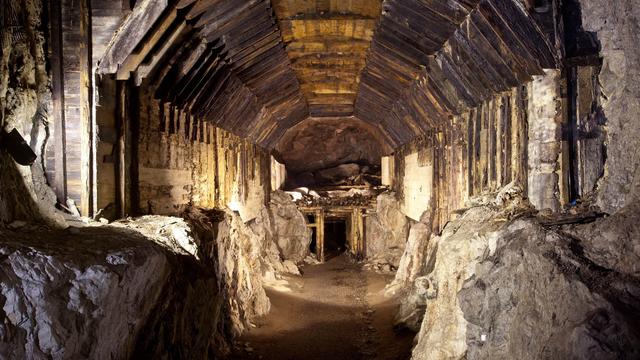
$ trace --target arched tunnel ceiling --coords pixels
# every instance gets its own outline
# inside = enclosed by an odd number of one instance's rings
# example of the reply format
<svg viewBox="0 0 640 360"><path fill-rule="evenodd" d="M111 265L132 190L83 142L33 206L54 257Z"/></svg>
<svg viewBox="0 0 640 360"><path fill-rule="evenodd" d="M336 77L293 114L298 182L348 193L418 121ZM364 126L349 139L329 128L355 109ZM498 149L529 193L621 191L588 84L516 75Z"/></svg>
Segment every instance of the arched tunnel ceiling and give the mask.
<svg viewBox="0 0 640 360"><path fill-rule="evenodd" d="M157 90L155 96L190 114L270 148L285 131L308 116L307 104L300 91L299 84L282 45L282 38L269 1L259 0L240 1L232 0L146 0L139 3L116 35L100 66L100 73L117 73L119 79L126 79L133 74L138 84L145 82Z"/></svg>
<svg viewBox="0 0 640 360"><path fill-rule="evenodd" d="M547 39L523 4L517 0L388 0L384 2L382 18L374 36L361 79L355 110L357 117L386 129L397 143L403 143L414 137L439 126L445 126L449 115L460 114L465 108L474 107L494 94L508 89L530 79L532 75L543 73L543 68L556 68L556 60L554 52Z"/></svg>
<svg viewBox="0 0 640 360"><path fill-rule="evenodd" d="M308 102L311 116L348 116L352 115L361 72L365 65L365 59L381 10L381 0L318 1L272 0L277 15L287 52L301 85L301 89Z"/></svg>
<svg viewBox="0 0 640 360"><path fill-rule="evenodd" d="M557 67L555 49L532 15L533 10L522 0L384 0L307 0L303 1L283 0L141 0L114 38L100 65L101 74L116 73L121 81L132 77L138 85L143 82L155 90L156 97L180 110L249 139L269 149L273 148L287 130L310 116L356 116L381 131L390 147L396 147L432 130L447 125L448 118L478 104L493 95L529 80L544 69Z"/></svg>

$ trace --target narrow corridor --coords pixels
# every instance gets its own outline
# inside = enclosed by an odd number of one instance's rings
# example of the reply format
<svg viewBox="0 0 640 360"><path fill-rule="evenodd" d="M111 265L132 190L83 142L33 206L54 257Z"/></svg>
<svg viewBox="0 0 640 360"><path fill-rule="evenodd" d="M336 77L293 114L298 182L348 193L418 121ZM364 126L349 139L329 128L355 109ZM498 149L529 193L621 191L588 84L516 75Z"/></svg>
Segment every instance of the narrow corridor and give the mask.
<svg viewBox="0 0 640 360"><path fill-rule="evenodd" d="M343 254L319 265L308 265L303 268L304 275L300 277L288 277L280 283L272 283L266 290L273 305L270 314L257 322L256 327L236 341L234 359L275 359L282 360L305 359L382 359L387 360L408 359L414 334L407 332L396 332L393 328L393 319L397 305L396 301L383 297L382 290L393 277L367 271Z"/></svg>

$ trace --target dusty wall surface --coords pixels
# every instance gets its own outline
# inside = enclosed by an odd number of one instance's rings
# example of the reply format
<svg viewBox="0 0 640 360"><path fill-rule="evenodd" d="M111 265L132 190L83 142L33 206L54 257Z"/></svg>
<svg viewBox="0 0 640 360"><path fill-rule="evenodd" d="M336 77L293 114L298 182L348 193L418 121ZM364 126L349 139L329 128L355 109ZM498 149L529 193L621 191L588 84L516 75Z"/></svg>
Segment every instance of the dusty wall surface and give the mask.
<svg viewBox="0 0 640 360"><path fill-rule="evenodd" d="M425 211L431 208L433 185L434 167L431 149L426 149L418 153L412 153L405 157L404 166L403 190L404 200L402 204L402 211L410 218L418 222Z"/></svg>
<svg viewBox="0 0 640 360"><path fill-rule="evenodd" d="M228 207L235 211L239 211L244 221L255 218L267 200L271 183L270 171L271 163L271 156L263 150L243 139L203 122L192 119L167 105L163 105L148 94L143 94L141 98L139 155L139 204L141 212L151 214L175 214L181 212L188 204L207 208L218 207Z"/></svg>
<svg viewBox="0 0 640 360"><path fill-rule="evenodd" d="M599 184L597 202L601 209L610 213L618 210L638 196L640 187L640 156L638 152L640 148L640 137L638 123L638 115L640 111L640 50L637 45L640 41L640 8L635 0L626 0L611 2L599 0L580 0L583 30L595 32L601 46L601 54L603 58L603 64L599 79L602 90L601 102L606 120L606 150L607 158L604 177Z"/></svg>
<svg viewBox="0 0 640 360"><path fill-rule="evenodd" d="M49 223L57 223L61 220L56 215L53 207L56 201L55 195L48 186L45 171L48 156L46 143L57 135L52 133L52 120L50 116L51 96L49 76L46 70L45 47L45 26L42 22L42 5L40 1L25 2L17 1L4 1L2 5L3 15L0 27L2 52L0 52L0 126L7 131L17 129L38 156L36 162L29 167L19 165L4 151L0 151L0 190L0 221L9 222L17 219L24 220L43 220Z"/></svg>
<svg viewBox="0 0 640 360"><path fill-rule="evenodd" d="M528 197L531 203L539 210L550 209L557 212L560 206L559 165L559 159L561 151L561 141L562 109L560 95L560 70L548 70L545 76L535 76L533 81L529 85L528 118Z"/></svg>
<svg viewBox="0 0 640 360"><path fill-rule="evenodd" d="M414 220L418 221L425 210L432 208L433 226L438 232L451 217L453 211L465 207L471 200L488 196L499 191L509 184L516 184L523 189L527 189L527 88L515 88L457 116L451 117L451 126L429 136L419 138L395 151L393 161L393 176L389 180L403 206L403 211ZM431 170L419 172L419 165L430 163Z"/></svg>
<svg viewBox="0 0 640 360"><path fill-rule="evenodd" d="M365 232L366 246L365 253L368 261L383 264L390 264L394 269L398 267L401 256L405 249L405 244L407 240L410 225L409 220L401 208L402 204L398 202L394 193L385 192L379 195L376 200L376 205L375 212L368 212L365 221Z"/></svg>
<svg viewBox="0 0 640 360"><path fill-rule="evenodd" d="M164 129L160 122L165 121L168 114L159 102L143 94L141 98L141 109L139 114L140 124L139 167L139 204L141 212L149 214L175 214L181 212L190 202L205 207L213 207L215 203L216 160L215 146L211 144L211 140L213 128L207 127L197 128L195 137L187 133L183 116L177 119L178 126ZM212 181L202 183L198 182L200 175Z"/></svg>

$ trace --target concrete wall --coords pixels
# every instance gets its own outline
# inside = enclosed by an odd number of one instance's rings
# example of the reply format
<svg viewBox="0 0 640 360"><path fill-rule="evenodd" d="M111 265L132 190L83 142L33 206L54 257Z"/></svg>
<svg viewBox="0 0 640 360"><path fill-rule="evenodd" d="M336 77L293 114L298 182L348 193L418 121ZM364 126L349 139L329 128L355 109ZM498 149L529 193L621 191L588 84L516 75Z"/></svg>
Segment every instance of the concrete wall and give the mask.
<svg viewBox="0 0 640 360"><path fill-rule="evenodd" d="M273 191L277 190L282 189L286 181L286 169L285 165L279 162L272 156L271 159L271 188Z"/></svg>
<svg viewBox="0 0 640 360"><path fill-rule="evenodd" d="M424 212L430 209L432 200L434 167L432 149L425 149L418 152L412 153L406 156L404 162L404 176L402 185L404 198L402 204L402 210L405 215L416 221L420 220Z"/></svg>
<svg viewBox="0 0 640 360"><path fill-rule="evenodd" d="M528 126L528 196L531 203L538 209L549 209L553 211L558 211L560 206L560 188L559 184L560 178L561 131L561 126L563 121L562 106L560 92L560 70L547 70L545 75L535 77L528 87Z"/></svg>
<svg viewBox="0 0 640 360"><path fill-rule="evenodd" d="M393 184L393 188L402 204L403 212L412 219L419 220L425 210L432 209L433 227L438 231L453 215L454 211L466 207L468 201L495 193L510 184L517 186L525 193L527 188L527 89L519 87L490 99L458 116L452 116L448 127L439 131L434 131L431 135L419 138L395 151L393 160L394 166L393 176L386 180Z"/></svg>
<svg viewBox="0 0 640 360"><path fill-rule="evenodd" d="M140 96L140 135L138 152L139 206L142 213L155 214L177 214L190 205L208 208L219 207L228 207L239 212L245 222L255 217L266 202L271 185L270 169L272 157L264 150L230 133L188 116L167 104L162 104L143 91Z"/></svg>
<svg viewBox="0 0 640 360"><path fill-rule="evenodd" d="M138 151L139 163L139 182L137 186L139 193L139 206L142 213L155 214L174 214L181 211L190 203L201 206L214 207L215 191L215 180L217 176L215 169L215 153L214 146L210 144L212 128L207 126L200 129L195 138L190 134L186 134L185 119L182 115L175 118L175 114L170 116L176 120L175 125L169 132L167 127L161 126L161 122L165 122L173 110L152 99L150 95L141 95L140 122L140 143ZM210 184L201 182L203 178L211 180Z"/></svg>
<svg viewBox="0 0 640 360"><path fill-rule="evenodd" d="M394 156L384 156L381 160L381 181L382 185L389 186L393 186L394 161Z"/></svg>

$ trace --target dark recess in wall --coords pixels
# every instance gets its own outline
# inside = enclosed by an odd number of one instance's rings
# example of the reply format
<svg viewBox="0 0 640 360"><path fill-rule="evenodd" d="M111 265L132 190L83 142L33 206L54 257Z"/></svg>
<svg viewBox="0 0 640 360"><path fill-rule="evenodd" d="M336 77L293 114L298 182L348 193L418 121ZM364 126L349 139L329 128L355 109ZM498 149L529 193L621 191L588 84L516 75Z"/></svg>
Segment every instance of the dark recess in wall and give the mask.
<svg viewBox="0 0 640 360"><path fill-rule="evenodd" d="M580 2L577 0L564 0L562 7L565 35L565 49L567 59L586 57L593 57L598 58L601 49L601 45L596 33L584 30L582 22L582 14Z"/></svg>

